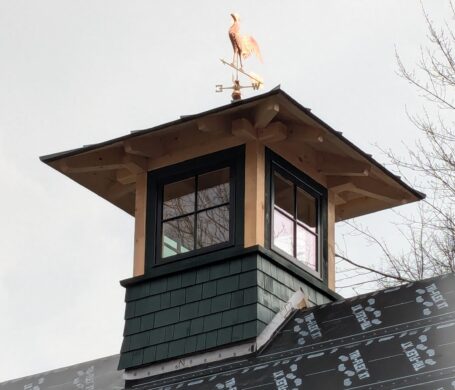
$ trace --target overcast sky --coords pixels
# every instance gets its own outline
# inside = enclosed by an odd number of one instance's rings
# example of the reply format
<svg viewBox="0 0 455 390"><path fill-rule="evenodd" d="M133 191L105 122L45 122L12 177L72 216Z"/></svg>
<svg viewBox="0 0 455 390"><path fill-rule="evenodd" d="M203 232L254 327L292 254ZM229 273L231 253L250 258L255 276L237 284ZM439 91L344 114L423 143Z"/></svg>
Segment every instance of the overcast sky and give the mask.
<svg viewBox="0 0 455 390"><path fill-rule="evenodd" d="M227 33L231 11L242 15L242 32L252 34L261 46L264 64L251 60L245 66L264 77L267 91L279 83L284 90L348 138L383 162L374 144L404 153L402 142L411 144L417 133L406 116L405 109L420 110L421 104L414 90L396 75L395 46L406 64L412 65L418 58L420 45L425 44L426 34L420 2L412 0L213 1L65 0L0 0L0 270L0 382L119 352L123 332L124 291L118 282L132 275L133 218L40 162L38 156L99 142L175 119L181 115L197 113L229 102L229 93L214 94L215 84L230 82L231 72L218 61L221 56L230 59L232 55ZM392 246L399 247L387 224L392 213L384 212L361 219L380 235L389 238ZM375 252L357 242L349 245L349 255L368 264L374 262ZM423 1L435 22L450 16L445 1Z"/></svg>

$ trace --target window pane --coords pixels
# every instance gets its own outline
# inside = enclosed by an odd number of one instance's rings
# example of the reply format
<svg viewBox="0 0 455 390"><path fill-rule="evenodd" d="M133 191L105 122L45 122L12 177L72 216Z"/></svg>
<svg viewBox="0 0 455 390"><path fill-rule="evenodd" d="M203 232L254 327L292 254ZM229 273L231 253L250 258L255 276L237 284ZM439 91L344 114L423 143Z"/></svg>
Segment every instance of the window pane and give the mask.
<svg viewBox="0 0 455 390"><path fill-rule="evenodd" d="M293 249L294 244L293 229L294 225L294 221L281 213L277 210L274 210L273 221L273 245L278 248L282 250L292 256L294 256Z"/></svg>
<svg viewBox="0 0 455 390"><path fill-rule="evenodd" d="M297 259L301 261L306 265L312 269L317 271L316 256L316 244L317 236L307 230L303 227L297 225L297 240L296 244L297 250Z"/></svg>
<svg viewBox="0 0 455 390"><path fill-rule="evenodd" d="M201 248L206 247L220 243L229 241L229 206L222 206L220 207L198 213L197 218L197 248Z"/></svg>
<svg viewBox="0 0 455 390"><path fill-rule="evenodd" d="M168 184L164 186L163 203L163 219L167 219L192 212L194 211L195 205L195 177Z"/></svg>
<svg viewBox="0 0 455 390"><path fill-rule="evenodd" d="M162 223L162 258L164 258L178 254L187 252L194 249L194 215L190 215L182 218L175 219L171 221Z"/></svg>
<svg viewBox="0 0 455 390"><path fill-rule="evenodd" d="M203 209L229 202L229 184L230 168L226 168L215 171L198 176L198 209Z"/></svg>
<svg viewBox="0 0 455 390"><path fill-rule="evenodd" d="M279 207L283 210L294 216L294 187L293 183L283 178L281 175L274 171L274 199L275 205Z"/></svg>
<svg viewBox="0 0 455 390"><path fill-rule="evenodd" d="M306 224L312 231L316 232L317 225L317 221L316 214L317 210L316 199L301 189L297 187L297 219L302 222Z"/></svg>

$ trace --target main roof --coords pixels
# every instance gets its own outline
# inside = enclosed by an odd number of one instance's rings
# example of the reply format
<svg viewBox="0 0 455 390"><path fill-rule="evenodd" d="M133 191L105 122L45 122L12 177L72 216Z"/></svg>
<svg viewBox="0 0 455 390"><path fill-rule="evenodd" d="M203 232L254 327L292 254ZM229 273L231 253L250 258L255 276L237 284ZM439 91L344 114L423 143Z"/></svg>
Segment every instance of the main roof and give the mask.
<svg viewBox="0 0 455 390"><path fill-rule="evenodd" d="M288 321L272 338L271 342L256 353L211 364L178 370L162 375L127 381L125 387L140 390L168 390L257 389L270 390L285 389L310 390L324 388L335 390L349 389L364 390L422 390L453 389L455 382L455 289L455 274L448 274L443 276L371 293L291 313ZM116 371L117 355L16 380L0 383L0 389L19 390L38 387L42 390L51 389L122 389L124 385L121 372ZM134 378L130 372L128 378Z"/></svg>
<svg viewBox="0 0 455 390"><path fill-rule="evenodd" d="M204 368L197 367L157 377L128 382L126 387L138 390L183 390L187 389L210 390L214 389L309 390L323 389L338 390L406 390L446 390L455 388L455 337L454 294L455 274L443 276L405 285L315 307L308 310L296 310L287 323L264 349L248 358L238 358L210 365Z"/></svg>
<svg viewBox="0 0 455 390"><path fill-rule="evenodd" d="M103 142L59 153L42 156L41 160L134 216L135 192L135 177L138 173L158 168L172 161L183 160L213 151L242 144L247 141L234 130L235 121L241 119L251 122L255 131L274 123L285 124L286 134L281 138L265 137L264 145L291 151L298 160L313 167L317 179L330 188L337 189L337 221L421 199L425 196L411 187L315 115L278 87L269 92L193 115L183 116L174 121L143 130L133 131L129 134Z"/></svg>

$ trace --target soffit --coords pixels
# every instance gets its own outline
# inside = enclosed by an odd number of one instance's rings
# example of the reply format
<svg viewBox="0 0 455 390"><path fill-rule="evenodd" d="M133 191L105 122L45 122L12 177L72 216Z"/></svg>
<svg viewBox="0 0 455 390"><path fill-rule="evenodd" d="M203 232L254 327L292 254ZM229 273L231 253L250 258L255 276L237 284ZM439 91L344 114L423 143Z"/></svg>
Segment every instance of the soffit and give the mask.
<svg viewBox="0 0 455 390"><path fill-rule="evenodd" d="M135 208L135 181L138 174L206 154L253 141L261 142L307 173L332 191L336 205L336 220L343 220L422 199L424 195L416 191L328 125L280 89L275 89L270 92L194 115L183 116L178 120L148 129L132 132L128 135L97 144L42 157L42 161L132 215Z"/></svg>

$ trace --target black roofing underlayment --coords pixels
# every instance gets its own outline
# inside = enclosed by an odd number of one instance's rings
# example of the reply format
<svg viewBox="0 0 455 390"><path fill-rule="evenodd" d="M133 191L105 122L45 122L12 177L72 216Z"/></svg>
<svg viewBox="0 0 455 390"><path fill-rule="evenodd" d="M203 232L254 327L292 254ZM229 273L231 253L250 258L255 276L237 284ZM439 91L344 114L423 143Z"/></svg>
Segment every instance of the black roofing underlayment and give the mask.
<svg viewBox="0 0 455 390"><path fill-rule="evenodd" d="M161 379L145 380L141 383L131 384L133 389L162 390L187 389L242 390L253 389L288 390L386 389L455 390L455 275L445 276L382 291L297 312L262 353L252 358L232 362L218 363L206 369L194 368L186 372L167 375Z"/></svg>
<svg viewBox="0 0 455 390"><path fill-rule="evenodd" d="M122 378L122 372L117 371L119 355L115 355L70 366L22 378L0 383L0 390L102 390L117 390L124 389L124 381Z"/></svg>
<svg viewBox="0 0 455 390"><path fill-rule="evenodd" d="M455 390L455 274L439 277L320 306L295 313L284 327L261 353L253 357L215 363L205 367L197 367L150 379L127 383L126 387L138 390L175 390L180 389L203 390L248 390L253 389L276 390L335 390L342 389L385 390L389 389L444 390ZM121 389L123 385L120 372L115 371L118 355L74 366L8 382L0 383L0 390L70 390Z"/></svg>

